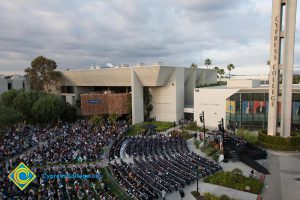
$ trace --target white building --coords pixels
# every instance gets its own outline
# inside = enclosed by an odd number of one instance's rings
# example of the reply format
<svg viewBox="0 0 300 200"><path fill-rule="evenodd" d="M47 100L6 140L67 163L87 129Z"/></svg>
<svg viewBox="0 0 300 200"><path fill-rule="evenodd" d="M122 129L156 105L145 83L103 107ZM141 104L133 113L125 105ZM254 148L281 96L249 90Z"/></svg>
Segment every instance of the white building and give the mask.
<svg viewBox="0 0 300 200"><path fill-rule="evenodd" d="M209 69L197 69L180 67L164 66L160 63L150 66L139 65L131 67L127 66L115 68L100 68L85 70L74 70L62 71L63 82L62 80L61 94L66 100L68 102L74 105L80 106L80 94L98 91L112 91L115 93L131 93L132 105L132 119L133 123L144 122L144 113L143 90L144 87L148 87L152 95L152 101L153 109L150 115L158 121L173 121L178 122L179 120L184 118L184 114L188 113L193 116L194 94L194 88L199 85L214 83L217 81L217 74L215 70Z"/></svg>
<svg viewBox="0 0 300 200"><path fill-rule="evenodd" d="M199 88L194 89L194 118L198 124L201 124L199 118L200 113L205 112L205 122L207 127L216 128L221 118L224 118L225 124L227 126L234 126L237 128L246 128L252 130L267 129L268 121L268 97L269 89L268 85L260 84L260 80L229 80L226 85L222 86ZM293 87L292 110L291 123L292 130L299 131L300 129L300 84L294 84ZM279 100L278 105L278 111L280 116L282 103ZM280 119L278 119L278 123L280 123Z"/></svg>
<svg viewBox="0 0 300 200"><path fill-rule="evenodd" d="M24 76L20 75L8 75L6 76L1 74L0 77L0 94L1 94L9 90L14 89L18 90L21 89L27 89L27 85Z"/></svg>

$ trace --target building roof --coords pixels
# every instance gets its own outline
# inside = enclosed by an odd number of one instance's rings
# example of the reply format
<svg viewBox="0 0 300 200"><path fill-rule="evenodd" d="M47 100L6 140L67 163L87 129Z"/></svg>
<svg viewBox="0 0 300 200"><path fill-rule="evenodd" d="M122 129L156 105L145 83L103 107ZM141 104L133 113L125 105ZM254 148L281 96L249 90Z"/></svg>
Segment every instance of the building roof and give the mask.
<svg viewBox="0 0 300 200"><path fill-rule="evenodd" d="M62 84L72 86L131 86L131 76L132 72L134 72L143 86L163 86L174 73L176 69L184 71L185 77L185 81L194 71L196 76L196 80L200 79L201 75L212 76L216 76L216 71L212 69L204 69L196 68L198 69L179 67L154 65L152 66L135 66L129 67L107 68L90 69L82 70L73 70L61 71L63 78Z"/></svg>

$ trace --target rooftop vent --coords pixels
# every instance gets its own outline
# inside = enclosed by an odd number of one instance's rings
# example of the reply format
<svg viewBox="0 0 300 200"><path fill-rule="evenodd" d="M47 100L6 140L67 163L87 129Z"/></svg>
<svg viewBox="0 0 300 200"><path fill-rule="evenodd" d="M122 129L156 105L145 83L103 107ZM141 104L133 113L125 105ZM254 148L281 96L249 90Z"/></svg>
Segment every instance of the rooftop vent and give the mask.
<svg viewBox="0 0 300 200"><path fill-rule="evenodd" d="M138 66L145 66L145 63L138 63Z"/></svg>

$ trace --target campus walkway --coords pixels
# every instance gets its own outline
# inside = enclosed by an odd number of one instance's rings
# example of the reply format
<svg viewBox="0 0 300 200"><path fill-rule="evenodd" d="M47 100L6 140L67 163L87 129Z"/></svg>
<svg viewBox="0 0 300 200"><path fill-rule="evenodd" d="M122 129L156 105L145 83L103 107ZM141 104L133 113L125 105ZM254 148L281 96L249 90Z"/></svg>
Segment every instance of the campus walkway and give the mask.
<svg viewBox="0 0 300 200"><path fill-rule="evenodd" d="M265 188L263 194L263 200L300 200L300 153L287 153L271 151L268 151L268 159L263 161L258 161L269 170L271 174L266 176L265 183Z"/></svg>

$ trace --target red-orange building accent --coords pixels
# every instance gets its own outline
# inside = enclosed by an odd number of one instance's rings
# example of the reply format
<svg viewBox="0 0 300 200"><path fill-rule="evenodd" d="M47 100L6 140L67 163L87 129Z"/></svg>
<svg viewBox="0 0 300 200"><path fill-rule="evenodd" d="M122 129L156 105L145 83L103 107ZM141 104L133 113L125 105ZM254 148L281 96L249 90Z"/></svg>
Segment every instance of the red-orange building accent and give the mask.
<svg viewBox="0 0 300 200"><path fill-rule="evenodd" d="M86 94L82 94L80 95L81 99L81 115L85 115L86 116L90 115L109 114L115 113L118 114L127 114L129 113L129 109L130 99L131 94L127 93L121 93L115 94L107 93L109 94L97 93L90 93Z"/></svg>

